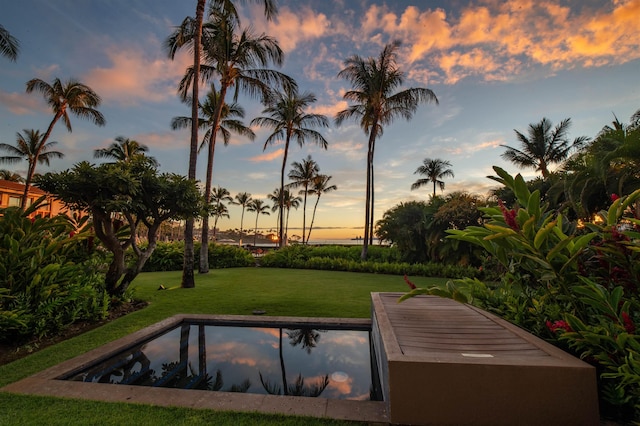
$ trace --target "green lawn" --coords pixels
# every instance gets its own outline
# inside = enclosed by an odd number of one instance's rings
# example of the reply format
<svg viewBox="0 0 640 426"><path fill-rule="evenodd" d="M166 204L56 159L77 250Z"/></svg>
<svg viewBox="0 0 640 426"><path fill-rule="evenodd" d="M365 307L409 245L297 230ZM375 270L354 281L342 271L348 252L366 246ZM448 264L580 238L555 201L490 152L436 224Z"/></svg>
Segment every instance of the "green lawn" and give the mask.
<svg viewBox="0 0 640 426"><path fill-rule="evenodd" d="M143 273L134 281L135 297L150 302L149 306L98 328L9 364L0 367L0 387L29 376L37 372L178 313L226 314L251 315L254 309L265 310L267 315L315 317L370 317L370 292L385 291L408 291L401 276L325 271L258 268L234 268L212 271L205 275L196 275L196 289L180 289L181 272ZM134 418L137 425L214 424L242 425L247 424L315 424L330 425L344 423L331 421L255 414L226 413L178 408L163 408L139 405L106 403L15 395L0 393L0 425L26 424L84 424L116 425L128 423ZM443 284L447 279L412 277L412 281L421 288ZM161 284L168 290L157 290Z"/></svg>

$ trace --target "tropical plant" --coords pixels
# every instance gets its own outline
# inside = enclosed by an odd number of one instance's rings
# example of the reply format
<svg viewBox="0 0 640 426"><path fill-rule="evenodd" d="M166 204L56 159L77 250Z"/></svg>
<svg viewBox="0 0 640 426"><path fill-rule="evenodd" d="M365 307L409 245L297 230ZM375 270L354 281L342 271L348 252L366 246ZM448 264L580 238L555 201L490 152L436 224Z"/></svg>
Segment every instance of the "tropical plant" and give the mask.
<svg viewBox="0 0 640 426"><path fill-rule="evenodd" d="M145 156L149 149L147 146L136 141L123 136L118 136L110 146L106 148L94 149L94 158L112 159L112 160L124 162L130 162L135 157L144 157L153 166L158 166L157 162L153 157Z"/></svg>
<svg viewBox="0 0 640 426"><path fill-rule="evenodd" d="M308 191L309 194L316 195L316 200L314 206L311 223L309 229L307 237L307 242L309 241L314 222L315 221L316 211L321 195L338 190L337 186L329 183L332 177L333 176L321 175L316 175L312 182L311 187Z"/></svg>
<svg viewBox="0 0 640 426"><path fill-rule="evenodd" d="M280 181L279 218L279 246L282 247L285 242L283 234L284 226L283 227L284 217L283 212L285 207L284 196L284 178L290 142L295 140L301 148L309 140L324 149L328 148L328 143L321 133L312 128L317 127L328 127L328 120L324 115L305 112L316 99L312 92L306 92L300 95L296 88L290 87L281 92L273 93L262 113L268 115L253 119L251 123L274 130L266 139L263 150L278 141L284 141L283 158Z"/></svg>
<svg viewBox="0 0 640 426"><path fill-rule="evenodd" d="M0 24L0 54L8 58L13 61L16 61L19 53L19 41L13 36Z"/></svg>
<svg viewBox="0 0 640 426"><path fill-rule="evenodd" d="M245 210L252 201L251 194L246 192L237 193L232 202L232 204L240 205L242 209L240 228L239 236L240 235L239 241L239 245L242 246L243 223Z"/></svg>
<svg viewBox="0 0 640 426"><path fill-rule="evenodd" d="M298 209L302 200L300 196L294 196L289 190L285 190L282 197L283 201L283 207L286 212L286 218L284 222L284 237L285 243L289 240L288 233L289 216L291 208Z"/></svg>
<svg viewBox="0 0 640 426"><path fill-rule="evenodd" d="M41 164L50 165L50 160L54 158L63 158L64 154L58 151L51 150L58 143L55 141L45 142L44 137L39 131L23 129L23 134L17 133L16 146L4 143L0 143L0 149L9 153L10 155L0 157L0 163L5 163L14 164L24 160L28 161L28 166L24 189L21 200L22 209L26 208L28 195L31 183L35 173L36 165Z"/></svg>
<svg viewBox="0 0 640 426"><path fill-rule="evenodd" d="M256 243L258 225L258 220L260 215L269 215L269 206L266 205L263 200L257 199L252 199L247 206L247 211L256 213L256 216L254 232L254 240L253 244L255 247Z"/></svg>
<svg viewBox="0 0 640 426"><path fill-rule="evenodd" d="M568 158L572 151L580 148L587 142L588 138L584 136L576 138L571 142L566 135L571 123L568 117L552 129L552 122L544 117L539 123L529 124L527 136L517 130L514 130L521 147L521 149L514 148L506 145L500 145L507 150L500 156L521 168L533 168L541 173L545 179L550 175L549 165L560 163Z"/></svg>
<svg viewBox="0 0 640 426"><path fill-rule="evenodd" d="M224 103L213 84L205 100L200 106L203 118L199 119L199 127L206 129L204 137L199 149L208 146L207 167L204 196L206 205L210 203L211 198L214 156L217 137L216 133L222 136L225 147L229 144L232 132L246 137L253 141L255 133L238 118L243 118L245 113L243 108L237 103ZM208 256L208 245L204 243L201 247L199 273L205 273L209 271ZM173 130L187 127L191 125L191 117L174 117L171 124ZM209 241L208 212L202 217L201 236L201 241ZM218 103L223 102L217 123Z"/></svg>
<svg viewBox="0 0 640 426"><path fill-rule="evenodd" d="M183 219L201 214L204 204L195 182L174 174L157 174L157 170L141 157L135 157L128 163L121 162L96 166L83 162L76 164L73 169L58 173L49 173L37 179L37 185L73 209L91 212L95 234L111 253L112 257L105 279L107 292L111 295L119 296L125 293L133 280L138 274L155 249L157 242L157 232L162 223L171 219ZM147 247L140 247L136 237L136 231L141 224L147 228ZM127 263L126 251L130 246L136 258L132 265Z"/></svg>
<svg viewBox="0 0 640 426"><path fill-rule="evenodd" d="M303 195L303 215L302 238L302 243L305 244L306 226L306 214L307 196L309 192L309 187L319 172L319 167L309 154L307 158L302 160L302 162L292 162L292 169L287 176L293 181L288 186L292 188L296 188L303 187L298 193Z"/></svg>
<svg viewBox="0 0 640 426"><path fill-rule="evenodd" d="M210 205L212 204L212 210L210 214L215 217L214 222L214 240L216 236L217 223L220 217L225 217L230 218L227 206L222 203L226 202L229 203L233 201L229 191L225 188L219 186L214 188L211 194Z"/></svg>
<svg viewBox="0 0 640 426"><path fill-rule="evenodd" d="M363 58L358 55L353 55L344 61L345 68L338 73L338 77L348 80L353 88L345 92L344 99L353 103L345 110L338 112L335 117L336 124L340 125L347 119L358 119L360 126L368 137L367 160L367 175L365 204L365 232L362 250L361 259L366 260L370 237L372 238L374 193L373 188L373 172L375 140L382 135L385 125L391 124L395 118L400 117L410 119L420 103L425 102L433 102L438 103L437 97L432 90L425 88L410 88L394 93L394 90L402 85L404 81L404 73L399 70L397 63L397 52L400 46L399 40L386 45L377 59L372 57Z"/></svg>
<svg viewBox="0 0 640 426"><path fill-rule="evenodd" d="M421 178L415 181L411 186L411 190L417 189L423 186L433 183L433 192L432 196L436 197L436 184L442 192L446 186L442 179L446 177L454 178L454 173L449 167L453 166L449 161L438 159L425 158L422 165L418 167L414 174L425 176L425 178Z"/></svg>
<svg viewBox="0 0 640 426"><path fill-rule="evenodd" d="M0 179L8 181L21 183L25 180L18 174L14 172L4 169L0 169Z"/></svg>

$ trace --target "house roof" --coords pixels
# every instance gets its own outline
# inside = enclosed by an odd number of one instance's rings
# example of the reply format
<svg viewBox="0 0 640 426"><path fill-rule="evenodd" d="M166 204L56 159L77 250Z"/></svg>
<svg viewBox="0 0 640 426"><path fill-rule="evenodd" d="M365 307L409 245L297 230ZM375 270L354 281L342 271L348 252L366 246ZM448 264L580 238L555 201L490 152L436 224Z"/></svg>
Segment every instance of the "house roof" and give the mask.
<svg viewBox="0 0 640 426"><path fill-rule="evenodd" d="M25 185L21 183L0 179L0 191L5 190L13 191L23 193L25 188ZM29 191L31 194L46 195L46 192L34 186L30 186Z"/></svg>

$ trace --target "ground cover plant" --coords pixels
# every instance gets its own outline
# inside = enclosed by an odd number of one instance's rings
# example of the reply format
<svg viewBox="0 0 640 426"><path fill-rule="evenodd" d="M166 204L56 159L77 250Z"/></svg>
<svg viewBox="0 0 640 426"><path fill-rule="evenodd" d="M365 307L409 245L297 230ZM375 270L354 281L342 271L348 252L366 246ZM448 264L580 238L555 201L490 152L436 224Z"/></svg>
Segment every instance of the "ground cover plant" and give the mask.
<svg viewBox="0 0 640 426"><path fill-rule="evenodd" d="M196 274L197 286L192 289L180 288L181 271L145 273L140 274L134 283L135 297L150 302L147 307L95 329L11 363L0 367L0 387L16 381L178 313L229 314L251 315L254 309L266 310L266 315L366 318L370 316L370 291L406 291L406 286L401 277L389 275L252 267L213 270L207 275ZM0 393L0 424L57 424L88 424L120 424L133 417L140 424L288 424L348 424L341 422L255 414L219 413L203 410L169 409L128 404L117 404L16 395ZM444 284L444 280L421 277L410 277L421 287L430 287ZM168 290L157 290L161 284Z"/></svg>

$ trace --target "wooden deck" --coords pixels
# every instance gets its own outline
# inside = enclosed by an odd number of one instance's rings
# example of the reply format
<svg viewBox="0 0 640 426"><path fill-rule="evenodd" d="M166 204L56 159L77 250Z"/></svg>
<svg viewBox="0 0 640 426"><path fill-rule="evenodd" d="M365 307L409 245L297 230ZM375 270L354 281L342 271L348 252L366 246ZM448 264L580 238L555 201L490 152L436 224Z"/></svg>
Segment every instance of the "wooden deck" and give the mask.
<svg viewBox="0 0 640 426"><path fill-rule="evenodd" d="M434 296L420 296L398 303L401 293L372 293L372 335L382 391L391 423L401 424L450 425L599 425L595 369L567 353L496 316L471 306Z"/></svg>

